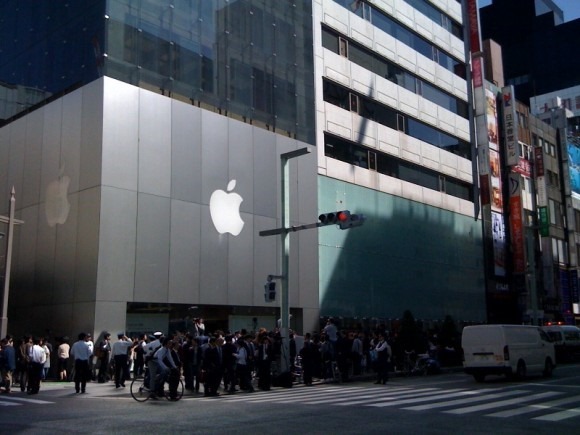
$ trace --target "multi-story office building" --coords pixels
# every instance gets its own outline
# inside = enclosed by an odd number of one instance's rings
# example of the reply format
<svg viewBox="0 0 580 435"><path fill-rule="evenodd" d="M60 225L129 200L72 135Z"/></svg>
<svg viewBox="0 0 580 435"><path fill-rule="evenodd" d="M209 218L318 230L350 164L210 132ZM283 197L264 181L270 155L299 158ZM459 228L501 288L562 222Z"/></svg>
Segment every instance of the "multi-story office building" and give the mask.
<svg viewBox="0 0 580 435"><path fill-rule="evenodd" d="M9 312L11 330L71 334L82 329L144 331L187 327L190 318L204 316L209 329L273 328L280 313L275 304L264 302L264 280L280 272L280 239L259 236L258 232L280 226L280 154L308 146L314 152L290 161L291 225L315 223L319 213L346 209L367 215L365 225L345 232L331 227L291 233L290 284L291 327L301 332L318 329L319 316L341 316L345 323L397 318L408 308L419 318L436 321L448 314L461 321L485 321L482 232L473 180L473 156L462 5L455 0L307 1L223 0L156 1L96 0L84 2L45 2L33 9L18 1L1 2L0 80L6 88L30 89L47 99L3 102L0 132L0 197L6 197L13 184L17 193L17 216L25 221L16 234ZM236 189L242 220L227 217L224 229L220 223L228 211L214 208L213 199Z"/></svg>
<svg viewBox="0 0 580 435"><path fill-rule="evenodd" d="M513 85L518 99L528 105L531 97L548 93L556 90L578 85L578 76L577 72L580 68L580 58L570 54L577 52L577 37L580 32L580 19L565 22L564 12L551 0L493 0L491 5L481 8L481 30L483 39L491 39L502 45L505 77L507 85Z"/></svg>

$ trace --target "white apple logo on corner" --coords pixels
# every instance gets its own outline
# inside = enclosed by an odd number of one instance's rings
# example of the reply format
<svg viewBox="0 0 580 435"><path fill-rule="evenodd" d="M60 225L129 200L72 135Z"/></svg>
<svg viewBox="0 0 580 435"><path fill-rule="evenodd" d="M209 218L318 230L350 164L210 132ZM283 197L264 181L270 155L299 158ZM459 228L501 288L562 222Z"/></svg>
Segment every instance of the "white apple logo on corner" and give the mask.
<svg viewBox="0 0 580 435"><path fill-rule="evenodd" d="M45 204L45 211L47 222L50 227L53 227L58 224L64 224L68 217L70 210L70 204L68 200L68 190L70 182L70 177L63 175L64 171L64 164L60 169L58 179L49 183L46 189Z"/></svg>
<svg viewBox="0 0 580 435"><path fill-rule="evenodd" d="M222 190L215 190L211 195L209 204L212 221L217 231L221 234L229 233L235 236L239 235L243 228L244 222L241 218L239 209L243 199L238 193L227 193ZM227 186L227 192L232 192L236 185L236 180L231 180Z"/></svg>

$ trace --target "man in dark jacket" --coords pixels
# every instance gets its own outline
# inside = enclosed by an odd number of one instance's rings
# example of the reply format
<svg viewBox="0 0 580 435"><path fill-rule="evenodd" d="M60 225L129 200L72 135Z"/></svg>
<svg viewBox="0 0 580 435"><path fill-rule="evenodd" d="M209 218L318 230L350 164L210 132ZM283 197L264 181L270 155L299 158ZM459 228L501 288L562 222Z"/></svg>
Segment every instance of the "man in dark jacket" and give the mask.
<svg viewBox="0 0 580 435"><path fill-rule="evenodd" d="M236 379L236 364L237 358L234 356L237 352L237 346L233 342L233 336L228 334L225 338L225 342L222 347L223 363L223 369L224 387L230 394L235 393Z"/></svg>
<svg viewBox="0 0 580 435"><path fill-rule="evenodd" d="M260 336L260 341L258 347L258 352L256 364L258 380L258 388L265 391L270 390L271 382L271 364L273 351L271 342L267 335Z"/></svg>
<svg viewBox="0 0 580 435"><path fill-rule="evenodd" d="M10 393L12 382L12 374L16 368L16 353L13 344L12 336L8 336L0 342L0 373L3 388L2 393Z"/></svg>
<svg viewBox="0 0 580 435"><path fill-rule="evenodd" d="M217 388L221 379L221 369L220 352L218 351L217 342L215 337L211 337L209 340L209 345L205 351L203 357L203 369L205 373L204 396L218 396Z"/></svg>
<svg viewBox="0 0 580 435"><path fill-rule="evenodd" d="M109 364L111 348L110 341L111 335L107 332L103 333L103 338L98 344L95 353L98 357L98 382L103 383L108 382L109 378Z"/></svg>

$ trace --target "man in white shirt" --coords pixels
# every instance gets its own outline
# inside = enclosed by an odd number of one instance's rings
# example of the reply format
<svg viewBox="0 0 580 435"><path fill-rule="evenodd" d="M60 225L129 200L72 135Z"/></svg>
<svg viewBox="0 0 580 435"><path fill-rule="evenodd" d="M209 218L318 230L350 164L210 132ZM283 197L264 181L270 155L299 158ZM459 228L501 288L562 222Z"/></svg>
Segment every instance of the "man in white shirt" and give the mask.
<svg viewBox="0 0 580 435"><path fill-rule="evenodd" d="M96 380L95 369L95 364L93 356L94 356L94 342L91 333L87 333L86 336L85 340L91 352L91 358L89 358L89 373L90 377L89 380Z"/></svg>
<svg viewBox="0 0 580 435"><path fill-rule="evenodd" d="M78 341L73 344L70 352L74 360L75 371L74 380L76 393L86 393L86 383L90 378L91 374L89 365L89 361L92 357L92 351L87 339L87 334L81 332L78 337Z"/></svg>
<svg viewBox="0 0 580 435"><path fill-rule="evenodd" d="M158 364L152 359L155 353L161 346L161 341L160 341L163 336L162 332L156 332L153 334L154 340L148 343L144 347L144 360L149 372L149 379L150 385L148 386L152 392L155 388L154 381L157 374L157 370ZM150 381L153 380L153 382Z"/></svg>
<svg viewBox="0 0 580 435"><path fill-rule="evenodd" d="M115 364L115 384L116 388L125 387L125 380L130 378L128 362L128 355L129 349L133 346L133 342L123 333L118 333L118 341L112 345L112 354Z"/></svg>
<svg viewBox="0 0 580 435"><path fill-rule="evenodd" d="M38 394L44 365L47 357L45 350L40 344L42 339L38 338L34 338L33 345L30 349L29 354L29 359L30 363L29 370L29 390L27 394Z"/></svg>
<svg viewBox="0 0 580 435"><path fill-rule="evenodd" d="M178 370L178 368L174 361L170 350L170 346L172 343L171 337L163 337L161 340L161 346L154 354L152 361L156 366L155 370L155 377L152 373L151 383L158 374L159 378L156 381L154 390L156 395L161 396L163 395L163 386L171 370Z"/></svg>

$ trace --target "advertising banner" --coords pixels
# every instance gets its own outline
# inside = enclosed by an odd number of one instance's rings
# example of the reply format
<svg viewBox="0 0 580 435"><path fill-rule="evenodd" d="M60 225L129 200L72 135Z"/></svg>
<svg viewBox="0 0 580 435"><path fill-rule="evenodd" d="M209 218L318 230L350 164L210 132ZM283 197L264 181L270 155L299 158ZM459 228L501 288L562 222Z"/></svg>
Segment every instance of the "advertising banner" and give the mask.
<svg viewBox="0 0 580 435"><path fill-rule="evenodd" d="M499 134L498 130L497 107L497 103L495 94L491 91L487 89L485 90L486 98L486 109L487 131L489 146L489 148L495 150L499 150Z"/></svg>
<svg viewBox="0 0 580 435"><path fill-rule="evenodd" d="M510 195L509 200L511 240L513 257L514 273L525 273L525 250L524 229L522 215L521 184L521 178L519 174L515 173L509 173L509 187Z"/></svg>
<svg viewBox="0 0 580 435"><path fill-rule="evenodd" d="M518 164L519 158L519 154L518 150L519 146L518 137L518 123L516 109L516 103L514 95L513 86L507 86L502 89L503 102L504 124L505 150L506 166L514 166Z"/></svg>
<svg viewBox="0 0 580 435"><path fill-rule="evenodd" d="M499 213L503 213L503 201L501 181L500 172L500 159L499 154L497 151L490 149L489 152L490 161L491 195L492 195L491 200L492 210Z"/></svg>

